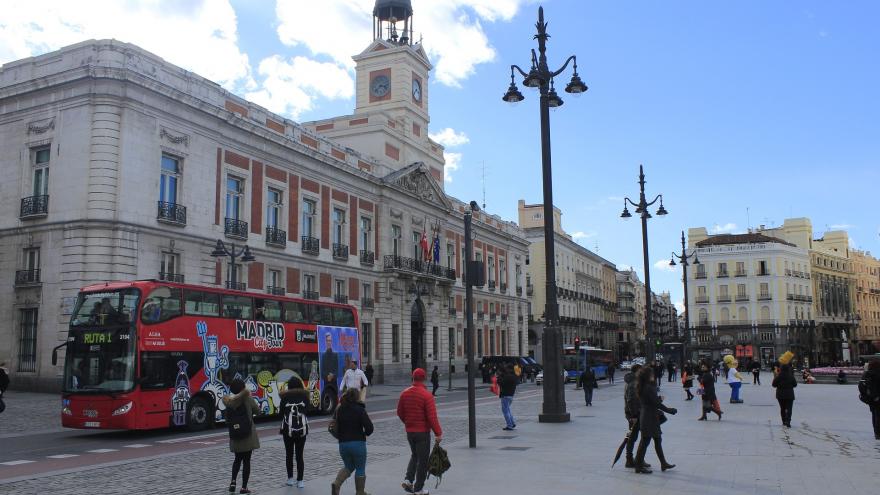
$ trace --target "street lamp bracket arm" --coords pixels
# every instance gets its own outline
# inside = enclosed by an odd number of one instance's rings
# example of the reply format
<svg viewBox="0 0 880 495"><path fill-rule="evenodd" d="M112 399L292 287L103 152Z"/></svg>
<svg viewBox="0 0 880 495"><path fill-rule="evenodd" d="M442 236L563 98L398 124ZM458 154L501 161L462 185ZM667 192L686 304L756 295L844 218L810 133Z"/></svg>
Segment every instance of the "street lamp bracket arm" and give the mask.
<svg viewBox="0 0 880 495"><path fill-rule="evenodd" d="M555 77L562 73L573 60L574 62L574 68L575 74L577 71L576 55L571 55L565 62L561 67L561 68L555 71L550 74L551 77Z"/></svg>
<svg viewBox="0 0 880 495"><path fill-rule="evenodd" d="M637 208L641 207L640 206L640 205L629 198L627 197L624 198L625 203L625 207L627 202L633 206Z"/></svg>
<svg viewBox="0 0 880 495"><path fill-rule="evenodd" d="M527 77L528 73L526 72L517 65L513 64L515 65L511 65L511 77L515 76L514 75L514 70L518 71L523 77Z"/></svg>
<svg viewBox="0 0 880 495"><path fill-rule="evenodd" d="M657 202L659 200L660 200L662 204L662 194L658 194L652 201L648 202L647 202L645 206L650 206Z"/></svg>

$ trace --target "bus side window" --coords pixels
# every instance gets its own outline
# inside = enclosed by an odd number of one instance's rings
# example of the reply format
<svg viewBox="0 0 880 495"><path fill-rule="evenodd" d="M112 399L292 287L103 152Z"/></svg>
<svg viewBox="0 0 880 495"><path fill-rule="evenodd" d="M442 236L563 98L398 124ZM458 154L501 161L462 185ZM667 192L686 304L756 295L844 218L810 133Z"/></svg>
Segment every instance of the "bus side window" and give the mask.
<svg viewBox="0 0 880 495"><path fill-rule="evenodd" d="M281 321L281 304L279 301L268 299L259 299L255 299L255 320L277 322Z"/></svg>
<svg viewBox="0 0 880 495"><path fill-rule="evenodd" d="M252 300L250 297L233 295L223 295L222 300L223 317L241 319L252 319Z"/></svg>
<svg viewBox="0 0 880 495"><path fill-rule="evenodd" d="M311 317L312 323L319 325L333 325L332 312L330 307L321 305L311 305Z"/></svg>
<svg viewBox="0 0 880 495"><path fill-rule="evenodd" d="M181 294L181 290L177 288L162 287L158 287L150 293L144 303L141 312L141 318L143 322L149 324L162 322L181 315L181 307L180 302Z"/></svg>
<svg viewBox="0 0 880 495"><path fill-rule="evenodd" d="M304 323L309 322L307 312L308 305L296 302L284 302L284 321L291 323Z"/></svg>
<svg viewBox="0 0 880 495"><path fill-rule="evenodd" d="M248 361L248 357L246 353L235 352L231 352L228 357L228 368L220 370L222 382L228 386L229 386L236 377L236 375L243 380L246 380L248 375L248 369L247 365Z"/></svg>
<svg viewBox="0 0 880 495"><path fill-rule="evenodd" d="M278 355L274 353L250 353L248 356L249 359L247 369L249 375L253 375L259 382L259 374L264 371L271 373L272 377L280 370Z"/></svg>
<svg viewBox="0 0 880 495"><path fill-rule="evenodd" d="M350 327L354 327L354 316L351 310L347 308L333 308L333 326Z"/></svg>
<svg viewBox="0 0 880 495"><path fill-rule="evenodd" d="M283 354L278 354L279 364L279 369L288 369L298 374L304 381L308 379L308 370L305 368L302 354L294 353L287 353Z"/></svg>
<svg viewBox="0 0 880 495"><path fill-rule="evenodd" d="M177 370L177 366L173 363L169 352L148 352L146 351L141 353L141 388L145 390L165 389L174 386L174 382Z"/></svg>
<svg viewBox="0 0 880 495"><path fill-rule="evenodd" d="M184 291L185 306L184 310L187 315L212 316L219 316L219 294L215 293L189 290Z"/></svg>

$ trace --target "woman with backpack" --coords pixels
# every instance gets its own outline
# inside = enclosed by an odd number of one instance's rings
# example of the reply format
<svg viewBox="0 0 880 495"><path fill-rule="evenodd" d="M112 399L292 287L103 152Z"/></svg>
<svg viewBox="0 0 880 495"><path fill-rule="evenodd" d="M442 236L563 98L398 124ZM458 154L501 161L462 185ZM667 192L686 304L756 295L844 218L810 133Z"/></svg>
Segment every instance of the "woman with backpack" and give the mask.
<svg viewBox="0 0 880 495"><path fill-rule="evenodd" d="M258 404L251 396L242 379L236 378L230 385L231 394L224 397L223 401L225 406L225 419L229 429L230 443L230 451L234 453L235 457L232 469L232 478L229 488L229 492L235 492L238 473L240 468L242 471L242 484L239 493L244 495L252 492L247 488L250 472L252 451L260 447L259 440L253 420L254 415L259 414L260 409Z"/></svg>
<svg viewBox="0 0 880 495"><path fill-rule="evenodd" d="M374 428L363 404L359 402L359 394L357 389L349 388L343 394L334 416L340 455L344 464L343 468L339 471L335 480L331 485L331 495L339 495L343 482L354 472L355 474L356 495L369 495L365 490L365 467L367 458L366 437L372 434Z"/></svg>
<svg viewBox="0 0 880 495"><path fill-rule="evenodd" d="M309 394L304 388L302 380L297 376L292 376L287 383L287 389L280 394L281 400L280 407L282 422L280 431L285 448L285 460L288 479L286 485L291 486L295 484L300 488L304 488L304 446L309 430L306 411L309 400ZM294 453L296 458L297 476L295 481L293 477L293 461Z"/></svg>

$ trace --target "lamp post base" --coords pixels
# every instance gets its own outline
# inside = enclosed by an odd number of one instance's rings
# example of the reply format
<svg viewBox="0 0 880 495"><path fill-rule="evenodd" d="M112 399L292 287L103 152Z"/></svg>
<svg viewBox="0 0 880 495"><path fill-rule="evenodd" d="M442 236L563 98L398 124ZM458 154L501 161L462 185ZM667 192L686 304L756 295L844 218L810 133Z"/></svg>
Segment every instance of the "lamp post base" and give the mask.
<svg viewBox="0 0 880 495"><path fill-rule="evenodd" d="M538 418L540 423L563 423L570 422L570 415L567 411L562 413L541 413Z"/></svg>

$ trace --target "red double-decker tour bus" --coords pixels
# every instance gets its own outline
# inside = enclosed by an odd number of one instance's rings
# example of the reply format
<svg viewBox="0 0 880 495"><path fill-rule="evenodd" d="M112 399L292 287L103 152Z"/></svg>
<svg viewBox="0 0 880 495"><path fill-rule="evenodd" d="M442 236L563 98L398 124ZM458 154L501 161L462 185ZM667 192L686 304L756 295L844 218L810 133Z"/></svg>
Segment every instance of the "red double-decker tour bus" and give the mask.
<svg viewBox="0 0 880 495"><path fill-rule="evenodd" d="M175 426L198 430L223 420L224 406L222 400L234 378L242 378L266 415L279 412L281 392L292 375L300 376L310 393L310 405L314 412L330 412L335 406L342 375L350 360L361 361L357 309L347 305L152 280L96 284L81 289L72 316L66 346L63 384L62 423L66 428L151 429Z"/></svg>

